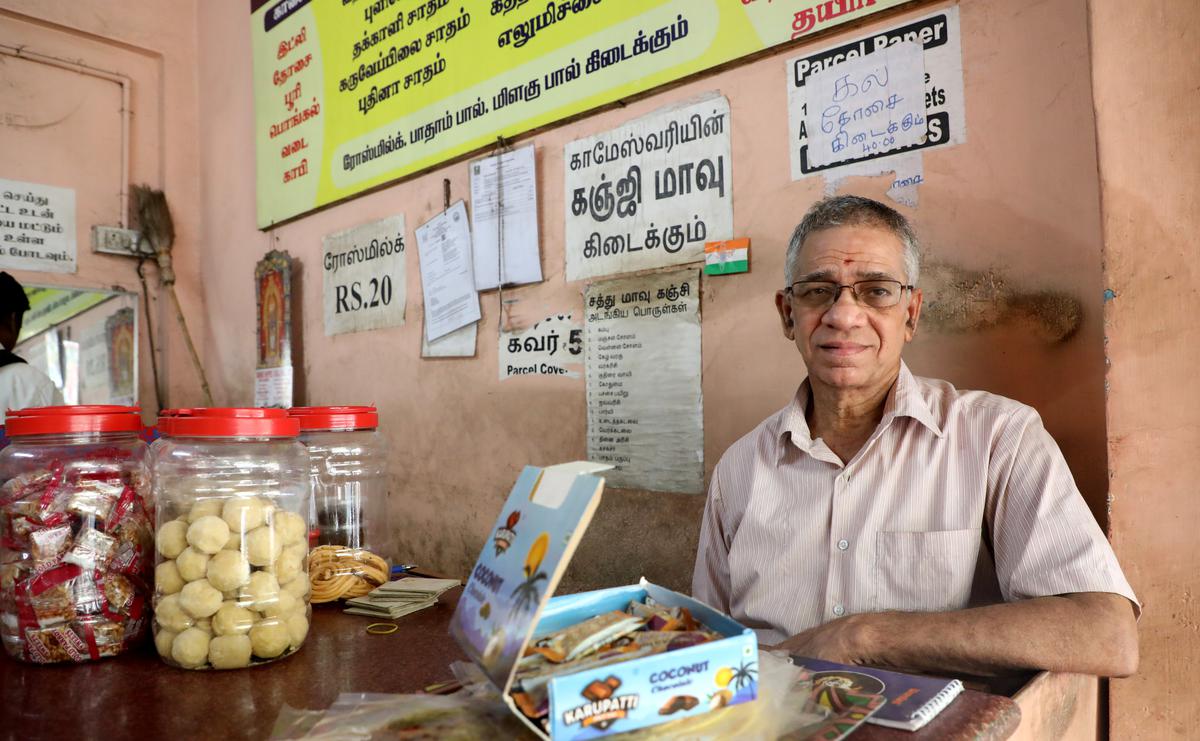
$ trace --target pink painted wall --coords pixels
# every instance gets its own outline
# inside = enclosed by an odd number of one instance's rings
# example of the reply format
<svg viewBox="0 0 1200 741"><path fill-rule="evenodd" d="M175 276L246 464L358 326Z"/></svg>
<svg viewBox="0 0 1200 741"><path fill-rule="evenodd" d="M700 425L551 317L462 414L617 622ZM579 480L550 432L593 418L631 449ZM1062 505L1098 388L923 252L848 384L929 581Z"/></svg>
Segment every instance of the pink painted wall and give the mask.
<svg viewBox="0 0 1200 741"><path fill-rule="evenodd" d="M195 7L193 0L145 1L114 3L49 3L32 0L0 1L0 43L118 73L132 79L131 181L162 189L167 195L177 231L174 258L182 279L177 290L194 329L202 334L207 323L199 288L197 252L200 225L197 130ZM141 291L133 259L91 253L90 230L93 224L116 225L120 219L120 87L115 83L7 55L0 58L0 177L76 189L78 272L69 274L12 271L21 282ZM200 402L199 388L168 301L158 302L157 269L147 265L160 369L167 381L167 403L190 406ZM145 317L140 303L140 399L149 421L156 411Z"/></svg>
<svg viewBox="0 0 1200 741"><path fill-rule="evenodd" d="M1196 323L1200 214L1200 148L1196 122L1200 120L1200 60L1195 47L1200 34L1200 4L1179 0L1136 8L1104 2L1090 2L1096 115L1102 188L1105 284L1116 295L1104 309L1108 372L1107 414L1112 538L1118 554L1146 607L1141 622L1141 668L1136 676L1111 683L1111 737L1115 739L1195 738L1200 731L1200 698L1194 690L1196 666L1200 666L1200 554L1196 533L1200 518L1197 483L1200 479L1200 387L1195 378L1200 359L1200 325Z"/></svg>
<svg viewBox="0 0 1200 741"><path fill-rule="evenodd" d="M1060 442L1090 504L1102 516L1106 489L1102 374L1100 221L1084 1L969 0L960 4L968 129L967 144L927 153L920 208L908 211L926 239L928 259L945 265L926 286L927 297L949 307L940 326L925 325L907 357L917 373L946 377L963 387L983 387L1036 405ZM203 4L199 13L201 190L203 242L199 265L205 304L212 308L205 348L220 403L249 403L254 369L252 266L270 246L285 249L309 267L302 316L308 398L311 403L378 402L395 467L392 510L404 553L418 562L461 575L474 560L506 492L523 463L549 464L585 456L586 411L583 380L497 379L498 296L485 293L477 358L462 360L420 360L421 296L415 253L408 257L408 323L401 328L327 338L323 333L319 264L322 236L373 219L403 212L410 232L442 208L442 178L450 179L454 200L468 194L467 165L460 162L292 222L267 234L255 230L250 43L246 9L237 3ZM710 472L725 447L787 401L804 373L799 357L778 332L771 294L781 284L784 245L793 225L824 187L818 179L792 183L788 174L785 59L812 44L798 46L527 138L537 146L544 283L505 292L517 315L531 321L559 311L580 314L583 284L563 282L563 145L691 95L718 89L731 100L735 228L753 241L751 274L706 281L703 293L703 378L706 466ZM688 586L702 497L610 489L571 571L569 587L627 582L643 575L677 586ZM1017 307L1010 294L1056 290L1083 312L1073 335L1060 342L1042 337L1060 318ZM821 45L940 6L927 5L816 41ZM843 188L883 198L884 178L849 180Z"/></svg>

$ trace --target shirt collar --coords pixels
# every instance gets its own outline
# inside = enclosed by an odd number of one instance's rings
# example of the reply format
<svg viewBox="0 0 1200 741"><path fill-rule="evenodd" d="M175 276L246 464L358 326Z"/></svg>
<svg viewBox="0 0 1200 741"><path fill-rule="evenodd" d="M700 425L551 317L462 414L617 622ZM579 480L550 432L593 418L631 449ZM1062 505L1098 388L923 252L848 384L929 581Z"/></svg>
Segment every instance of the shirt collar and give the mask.
<svg viewBox="0 0 1200 741"><path fill-rule="evenodd" d="M897 378L885 400L883 414L877 430L885 429L896 417L910 417L922 424L939 437L945 436L927 402L923 397L919 383L902 360ZM806 411L811 395L810 379L804 378L791 402L783 411L776 439L776 465L780 463L786 450L785 444L789 440L802 451L810 452L814 443L806 418Z"/></svg>

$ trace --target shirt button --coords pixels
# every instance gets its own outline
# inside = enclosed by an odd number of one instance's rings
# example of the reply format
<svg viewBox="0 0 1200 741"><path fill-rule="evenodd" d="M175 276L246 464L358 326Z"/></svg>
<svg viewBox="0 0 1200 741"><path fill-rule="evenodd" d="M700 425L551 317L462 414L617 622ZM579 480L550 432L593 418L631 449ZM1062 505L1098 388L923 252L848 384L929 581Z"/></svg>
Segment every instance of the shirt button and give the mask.
<svg viewBox="0 0 1200 741"><path fill-rule="evenodd" d="M844 605L838 604L833 607L833 615L840 617L845 614L845 610Z"/></svg>
<svg viewBox="0 0 1200 741"><path fill-rule="evenodd" d="M838 549L843 551L847 550L849 546L849 542L845 539L840 539L837 544Z"/></svg>

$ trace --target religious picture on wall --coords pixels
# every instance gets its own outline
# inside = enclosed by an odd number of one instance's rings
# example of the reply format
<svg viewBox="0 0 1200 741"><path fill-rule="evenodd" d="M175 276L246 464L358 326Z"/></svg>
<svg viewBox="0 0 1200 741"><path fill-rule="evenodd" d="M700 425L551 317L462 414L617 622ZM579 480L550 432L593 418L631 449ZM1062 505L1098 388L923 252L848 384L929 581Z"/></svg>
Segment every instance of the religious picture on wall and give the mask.
<svg viewBox="0 0 1200 741"><path fill-rule="evenodd" d="M105 322L108 350L108 362L110 395L114 398L131 398L135 395L134 378L136 343L134 309L127 307L114 312Z"/></svg>
<svg viewBox="0 0 1200 741"><path fill-rule="evenodd" d="M257 264L255 271L256 301L257 312L255 406L266 407L290 407L292 403L292 314L291 310L292 290L292 258L286 251L269 251Z"/></svg>

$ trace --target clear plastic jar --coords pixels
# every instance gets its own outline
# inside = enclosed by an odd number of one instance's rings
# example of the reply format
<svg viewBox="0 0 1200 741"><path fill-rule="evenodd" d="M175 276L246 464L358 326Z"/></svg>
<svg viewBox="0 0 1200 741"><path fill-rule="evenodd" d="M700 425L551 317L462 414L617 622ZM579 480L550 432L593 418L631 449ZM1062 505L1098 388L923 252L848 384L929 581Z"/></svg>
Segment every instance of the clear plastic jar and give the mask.
<svg viewBox="0 0 1200 741"><path fill-rule="evenodd" d="M231 669L273 661L299 650L306 637L311 617L307 568L308 538L311 517L308 455L298 438L299 425L279 409L191 409L188 413L159 420L163 436L151 448L150 463L156 512L156 545L154 638L159 655L170 665L188 669Z"/></svg>
<svg viewBox="0 0 1200 741"><path fill-rule="evenodd" d="M34 663L77 662L114 656L132 647L144 636L150 597L153 519L147 464L147 446L139 437L142 427L138 408L116 406L71 406L27 409L8 413L5 427L12 443L0 452L0 586L0 637L9 656Z"/></svg>
<svg viewBox="0 0 1200 741"><path fill-rule="evenodd" d="M388 579L390 563L394 557L394 541L388 522L388 485L384 445L378 430L378 413L374 406L332 406L328 407L295 407L288 412L301 424L301 439L309 451L316 527L314 549L310 557L310 572L313 588L312 602L324 602L364 595Z"/></svg>

